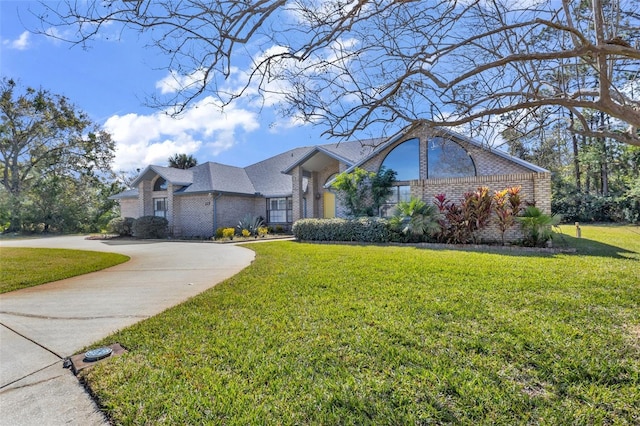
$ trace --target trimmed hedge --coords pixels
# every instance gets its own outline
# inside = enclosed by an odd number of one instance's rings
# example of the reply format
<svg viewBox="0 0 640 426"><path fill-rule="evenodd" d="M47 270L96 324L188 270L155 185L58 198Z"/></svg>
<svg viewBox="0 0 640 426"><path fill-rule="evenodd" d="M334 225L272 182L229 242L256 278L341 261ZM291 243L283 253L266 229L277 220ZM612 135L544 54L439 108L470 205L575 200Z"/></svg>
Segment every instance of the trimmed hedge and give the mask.
<svg viewBox="0 0 640 426"><path fill-rule="evenodd" d="M134 218L129 217L121 218L123 217L118 217L113 219L108 223L107 228L108 232L117 234L120 236L133 236L133 227L135 222Z"/></svg>
<svg viewBox="0 0 640 426"><path fill-rule="evenodd" d="M133 227L133 236L139 238L166 238L168 233L168 222L166 218L155 216L144 216L135 220Z"/></svg>
<svg viewBox="0 0 640 426"><path fill-rule="evenodd" d="M394 237L387 220L373 217L365 217L356 219L302 219L295 222L292 228L293 235L299 240L312 241L346 241L369 242L377 242L382 243L392 241Z"/></svg>

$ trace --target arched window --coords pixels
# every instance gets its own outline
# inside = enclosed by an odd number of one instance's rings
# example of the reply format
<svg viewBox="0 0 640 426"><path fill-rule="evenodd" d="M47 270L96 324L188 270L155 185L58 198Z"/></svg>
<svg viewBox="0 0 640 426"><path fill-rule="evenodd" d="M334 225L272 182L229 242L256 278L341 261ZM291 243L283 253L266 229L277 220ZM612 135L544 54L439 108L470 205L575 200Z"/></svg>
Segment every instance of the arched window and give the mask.
<svg viewBox="0 0 640 426"><path fill-rule="evenodd" d="M433 137L428 142L427 154L428 164L428 179L464 177L476 175L476 169L472 159L464 148L455 142L439 137Z"/></svg>
<svg viewBox="0 0 640 426"><path fill-rule="evenodd" d="M391 150L382 163L382 167L393 170L397 173L396 180L400 181L415 180L420 179L419 154L419 140L417 139L411 139L401 143Z"/></svg>
<svg viewBox="0 0 640 426"><path fill-rule="evenodd" d="M162 177L158 177L154 184L153 191L166 191L167 189L167 181Z"/></svg>

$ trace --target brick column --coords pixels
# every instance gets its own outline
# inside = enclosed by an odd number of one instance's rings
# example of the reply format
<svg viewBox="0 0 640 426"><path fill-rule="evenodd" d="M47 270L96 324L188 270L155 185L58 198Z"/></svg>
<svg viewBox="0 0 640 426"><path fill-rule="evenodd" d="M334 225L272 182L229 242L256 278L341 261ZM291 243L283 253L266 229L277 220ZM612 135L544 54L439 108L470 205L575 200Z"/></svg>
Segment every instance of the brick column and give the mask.
<svg viewBox="0 0 640 426"><path fill-rule="evenodd" d="M151 182L144 180L139 184L138 191L139 189L138 208L138 217L150 215L153 215L153 202L151 194L152 192Z"/></svg>
<svg viewBox="0 0 640 426"><path fill-rule="evenodd" d="M428 140L426 135L421 135L419 139L419 179L423 180L427 179L428 167L427 153L428 145Z"/></svg>
<svg viewBox="0 0 640 426"><path fill-rule="evenodd" d="M303 172L301 167L297 165L292 172L292 218L293 222L297 221L303 217L303 184L302 180L303 176Z"/></svg>
<svg viewBox="0 0 640 426"><path fill-rule="evenodd" d="M173 185L170 183L168 183L167 188L167 214L166 218L168 222L170 229L175 225L174 221L175 213L174 206Z"/></svg>
<svg viewBox="0 0 640 426"><path fill-rule="evenodd" d="M542 212L547 214L551 214L551 173L537 173L533 175L534 196L535 204Z"/></svg>

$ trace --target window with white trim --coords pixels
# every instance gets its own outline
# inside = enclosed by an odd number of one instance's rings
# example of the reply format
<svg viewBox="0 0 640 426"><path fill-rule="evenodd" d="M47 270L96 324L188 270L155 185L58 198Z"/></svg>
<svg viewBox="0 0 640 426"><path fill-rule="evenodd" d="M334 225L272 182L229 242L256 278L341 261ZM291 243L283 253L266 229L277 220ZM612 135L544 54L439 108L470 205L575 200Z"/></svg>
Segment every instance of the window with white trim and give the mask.
<svg viewBox="0 0 640 426"><path fill-rule="evenodd" d="M153 199L154 209L154 215L157 216L166 218L167 214L167 198L155 198Z"/></svg>

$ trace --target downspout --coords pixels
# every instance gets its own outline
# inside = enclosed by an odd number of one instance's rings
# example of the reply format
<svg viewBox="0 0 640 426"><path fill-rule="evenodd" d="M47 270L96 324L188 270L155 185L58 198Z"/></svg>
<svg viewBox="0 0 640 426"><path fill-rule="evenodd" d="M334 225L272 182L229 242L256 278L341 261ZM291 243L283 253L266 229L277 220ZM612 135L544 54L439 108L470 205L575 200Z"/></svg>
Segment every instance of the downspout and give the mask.
<svg viewBox="0 0 640 426"><path fill-rule="evenodd" d="M212 196L213 200L213 235L215 239L216 230L218 229L217 224L217 200L223 195L222 193L218 193L215 197L213 193L209 194Z"/></svg>

